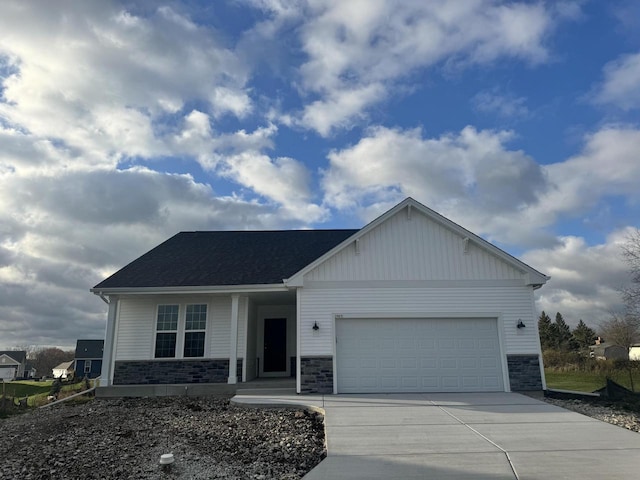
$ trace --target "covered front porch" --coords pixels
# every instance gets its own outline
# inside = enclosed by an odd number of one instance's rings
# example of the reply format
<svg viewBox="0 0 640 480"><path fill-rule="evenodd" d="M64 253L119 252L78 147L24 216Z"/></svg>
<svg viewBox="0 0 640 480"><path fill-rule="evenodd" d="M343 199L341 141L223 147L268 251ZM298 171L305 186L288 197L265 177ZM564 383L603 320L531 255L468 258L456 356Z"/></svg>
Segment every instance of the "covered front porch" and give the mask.
<svg viewBox="0 0 640 480"><path fill-rule="evenodd" d="M154 385L229 384L246 383L258 379L286 378L295 380L297 360L297 318L296 291L281 286L230 291L168 292L164 295L110 295L104 358L105 369L100 384L104 387L127 385ZM164 333L166 310L171 310L174 317L169 332L172 342L170 355L158 355L158 341ZM200 313L199 350L192 346L193 317L187 311Z"/></svg>

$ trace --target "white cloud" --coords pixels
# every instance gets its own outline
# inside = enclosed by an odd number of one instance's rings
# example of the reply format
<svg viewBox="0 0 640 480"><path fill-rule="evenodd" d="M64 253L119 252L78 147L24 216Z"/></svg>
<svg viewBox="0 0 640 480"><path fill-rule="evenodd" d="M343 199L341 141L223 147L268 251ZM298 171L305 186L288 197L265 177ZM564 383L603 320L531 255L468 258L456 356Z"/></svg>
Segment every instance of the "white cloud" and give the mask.
<svg viewBox="0 0 640 480"><path fill-rule="evenodd" d="M332 92L328 98L315 101L305 107L301 118L296 124L305 126L315 129L321 136L328 136L334 127L350 128L359 117L364 117L364 112L368 106L383 99L387 95L383 85L375 84L355 89Z"/></svg>
<svg viewBox="0 0 640 480"><path fill-rule="evenodd" d="M327 215L327 210L311 203L310 177L309 172L303 164L293 159L285 157L279 157L274 159L256 152L252 153L248 151L225 158L221 174L249 187L257 193L284 206L288 213L301 221L313 223L324 220Z"/></svg>
<svg viewBox="0 0 640 480"><path fill-rule="evenodd" d="M9 122L39 137L60 139L67 145L91 152L109 165L114 165L118 155L149 157L162 154L165 147L161 133L155 131L155 122L167 115L176 115L190 101L204 101L210 113L218 117L227 113L242 117L251 111L252 105L246 86L249 70L232 50L218 40L214 31L199 27L187 17L165 6L159 8L146 17L134 15L113 1L93 3L41 4L36 10L18 2L4 2L0 19L0 54L14 71L3 82L3 101L0 105L0 114Z"/></svg>
<svg viewBox="0 0 640 480"><path fill-rule="evenodd" d="M640 183L640 165L637 154L640 148L640 130L631 127L615 126L606 126L598 131L585 137L585 145L581 153L562 162L544 166L549 179L553 182L553 187L540 197L538 204L532 207L529 213L537 225L555 223L561 215L572 216L583 215L595 207L602 198L609 195L625 195L628 201L640 201L640 191L637 187Z"/></svg>
<svg viewBox="0 0 640 480"><path fill-rule="evenodd" d="M471 100L473 106L477 111L485 113L494 113L503 118L515 118L526 117L529 113L526 103L527 99L523 97L517 97L510 93L503 93L495 89L478 92Z"/></svg>
<svg viewBox="0 0 640 480"><path fill-rule="evenodd" d="M471 2L351 1L328 0L309 2L305 8L301 7L297 17L278 2L270 8L280 25L284 15L291 22L291 18L298 18L302 48L308 59L300 68L300 89L312 97L299 118L301 124L326 136L336 127L348 127L362 116L370 106L385 99L398 82L407 81L416 70L442 65L459 68L471 65L485 65L502 58L513 58L533 65L547 61L550 55L545 43L556 22L571 16L558 14L552 7L548 11L543 4L515 3L506 4L491 0L475 0ZM351 102L344 107L338 103L344 97Z"/></svg>
<svg viewBox="0 0 640 480"><path fill-rule="evenodd" d="M551 315L558 311L562 313L567 321L574 325L581 319L594 327L607 318L611 311L622 306L619 289L629 281L626 264L623 262L620 249L629 230L623 229L611 233L603 244L589 246L582 237L561 237L559 244L551 248L530 251L521 256L523 260L552 277L550 281L536 293L537 308Z"/></svg>
<svg viewBox="0 0 640 480"><path fill-rule="evenodd" d="M604 79L601 85L596 89L593 100L597 103L602 104L610 104L618 107L624 110L630 110L640 108L640 53L624 55L604 66Z"/></svg>
<svg viewBox="0 0 640 480"><path fill-rule="evenodd" d="M104 332L105 306L100 300L89 294L88 289L116 270L167 238L182 230L257 229L289 228L300 225L300 219L284 207L262 204L239 197L216 197L209 186L198 183L189 175L169 175L138 167L122 171L103 169L22 175L15 173L0 176L0 348L27 343L71 346L78 337L99 338Z"/></svg>
<svg viewBox="0 0 640 480"><path fill-rule="evenodd" d="M473 231L496 241L519 246L550 245L556 242L555 237L549 230L560 218L578 218L590 213L606 195L625 195L629 201L640 202L640 164L637 160L637 153L640 149L640 130L618 126L608 126L586 137L584 147L581 153L562 162L540 166L523 152L507 148L510 132L479 131L469 126L457 134L449 134L434 138L424 138L418 129L405 131L382 128L372 129L367 136L351 147L334 151L329 156L329 166L322 178L326 204L340 210L355 210L366 220L406 196L412 196Z"/></svg>
<svg viewBox="0 0 640 480"><path fill-rule="evenodd" d="M458 134L450 134L435 138L423 138L420 129L406 131L377 128L351 148L332 152L329 156L330 164L322 179L326 204L342 210L357 209L364 216L368 217L379 210L363 211L360 207L378 203L382 209L406 196L411 196L476 232L505 240L527 236L530 232L527 227L512 223L521 213L537 201L539 194L549 187L542 168L522 152L507 150L504 144L512 135L508 132L478 131L472 127L467 127Z"/></svg>

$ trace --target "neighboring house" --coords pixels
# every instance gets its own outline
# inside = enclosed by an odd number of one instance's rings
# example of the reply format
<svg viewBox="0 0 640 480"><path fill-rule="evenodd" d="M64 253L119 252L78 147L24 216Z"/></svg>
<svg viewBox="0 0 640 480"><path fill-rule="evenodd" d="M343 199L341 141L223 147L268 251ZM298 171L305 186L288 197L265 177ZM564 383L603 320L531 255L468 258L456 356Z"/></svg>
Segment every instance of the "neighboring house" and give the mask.
<svg viewBox="0 0 640 480"><path fill-rule="evenodd" d="M629 359L632 360L640 360L640 344L635 344L633 345L632 345L629 351Z"/></svg>
<svg viewBox="0 0 640 480"><path fill-rule="evenodd" d="M77 340L77 343L75 353L75 372L76 376L81 377L95 378L101 376L102 363L104 340L100 339L101 340Z"/></svg>
<svg viewBox="0 0 640 480"><path fill-rule="evenodd" d="M27 363L25 367L24 378L27 379L32 379L36 377L37 371L35 367L31 364Z"/></svg>
<svg viewBox="0 0 640 480"><path fill-rule="evenodd" d="M74 361L67 361L69 362L64 362L53 368L52 372L54 378L59 378L66 379L73 374L73 367Z"/></svg>
<svg viewBox="0 0 640 480"><path fill-rule="evenodd" d="M628 353L625 347L620 346L605 342L590 346L590 356L597 359L602 360L617 359L621 359L625 360L629 358Z"/></svg>
<svg viewBox="0 0 640 480"><path fill-rule="evenodd" d="M258 377L295 376L297 392L361 393L368 392L464 392L538 390L545 388L533 293L550 278L412 199L408 198L360 230L181 232L90 289L109 305L101 386L120 385L248 382Z"/></svg>
<svg viewBox="0 0 640 480"><path fill-rule="evenodd" d="M4 379L6 381L25 378L26 355L26 351L0 351L0 379Z"/></svg>

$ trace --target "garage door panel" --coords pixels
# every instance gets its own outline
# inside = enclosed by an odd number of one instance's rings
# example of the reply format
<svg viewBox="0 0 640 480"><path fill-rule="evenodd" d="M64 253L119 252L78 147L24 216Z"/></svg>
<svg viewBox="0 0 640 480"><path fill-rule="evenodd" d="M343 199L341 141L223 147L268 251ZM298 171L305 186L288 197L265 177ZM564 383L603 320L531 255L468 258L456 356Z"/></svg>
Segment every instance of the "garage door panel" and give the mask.
<svg viewBox="0 0 640 480"><path fill-rule="evenodd" d="M435 347L435 342L432 338L426 339L420 338L419 342L419 348L422 350L433 350Z"/></svg>
<svg viewBox="0 0 640 480"><path fill-rule="evenodd" d="M438 377L433 376L431 377L423 377L425 376L421 377L421 385L425 391L436 391L436 390L438 386Z"/></svg>
<svg viewBox="0 0 640 480"><path fill-rule="evenodd" d="M421 358L420 361L420 365L423 370L432 369L436 369L437 367L437 359L435 358Z"/></svg>
<svg viewBox="0 0 640 480"><path fill-rule="evenodd" d="M380 384L382 388L387 389L397 389L399 386L398 377L392 376L381 376L380 379Z"/></svg>
<svg viewBox="0 0 640 480"><path fill-rule="evenodd" d="M400 367L403 369L417 369L417 359L415 358L404 358L400 360Z"/></svg>
<svg viewBox="0 0 640 480"><path fill-rule="evenodd" d="M498 362L496 358L488 357L484 357L480 358L480 364L482 368L491 369L497 368L498 366Z"/></svg>
<svg viewBox="0 0 640 480"><path fill-rule="evenodd" d="M466 369L472 369L477 367L477 360L474 358L461 358L460 360L460 364L461 368Z"/></svg>
<svg viewBox="0 0 640 480"><path fill-rule="evenodd" d="M337 380L339 393L406 392L504 391L502 366L497 329L497 321L493 319L340 319L336 322L337 346Z"/></svg>

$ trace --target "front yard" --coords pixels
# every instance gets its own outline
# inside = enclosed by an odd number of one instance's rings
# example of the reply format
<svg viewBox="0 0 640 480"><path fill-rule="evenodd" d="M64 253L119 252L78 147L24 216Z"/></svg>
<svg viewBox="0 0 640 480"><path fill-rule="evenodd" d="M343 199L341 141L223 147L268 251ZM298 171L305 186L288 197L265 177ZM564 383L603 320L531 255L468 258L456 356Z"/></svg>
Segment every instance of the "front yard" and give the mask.
<svg viewBox="0 0 640 480"><path fill-rule="evenodd" d="M147 479L167 478L178 479L300 479L325 457L323 419L321 415L300 410L242 408L230 404L227 397L161 397L111 400L96 399L82 404L63 404L35 410L0 421L0 452L4 452L0 468L0 478L49 478L82 479L124 478ZM169 473L163 474L159 464L160 454L173 453L176 460Z"/></svg>

